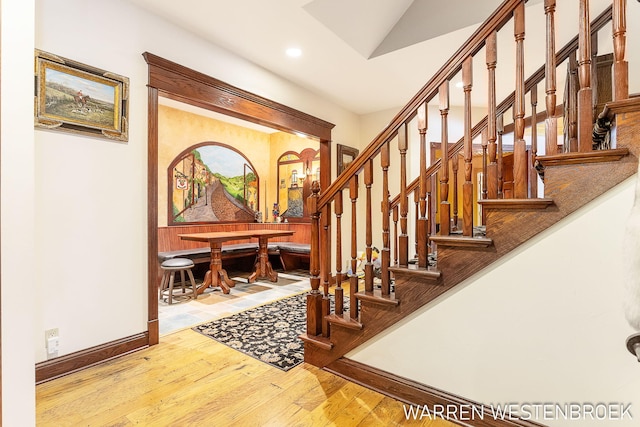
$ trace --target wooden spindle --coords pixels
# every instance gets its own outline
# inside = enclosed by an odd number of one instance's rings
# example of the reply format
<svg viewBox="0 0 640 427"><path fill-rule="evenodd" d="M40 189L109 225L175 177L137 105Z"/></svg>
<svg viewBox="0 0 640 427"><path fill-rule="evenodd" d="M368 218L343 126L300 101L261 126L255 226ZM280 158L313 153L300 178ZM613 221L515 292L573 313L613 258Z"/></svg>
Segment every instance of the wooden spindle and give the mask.
<svg viewBox="0 0 640 427"><path fill-rule="evenodd" d="M556 106L557 102L556 95L556 69L555 38L556 34L555 25L555 20L556 0L545 0L544 7L546 18L546 54L545 71L546 111L547 115L545 123L545 155L552 155L557 153L557 129Z"/></svg>
<svg viewBox="0 0 640 427"><path fill-rule="evenodd" d="M427 165L427 143L426 139L427 127L427 104L423 102L418 109L418 122L420 153L420 166L419 189L419 204L418 208L419 214L416 227L417 231L417 244L418 266L426 268L428 264L428 250L427 246L428 242L427 204L427 186L428 178L426 173Z"/></svg>
<svg viewBox="0 0 640 427"><path fill-rule="evenodd" d="M488 140L488 129L484 128L481 134L482 152L482 159L483 171L481 197L483 199L487 199L488 189L488 172L488 160L487 156ZM485 212L482 206L479 203L476 208L479 209L481 213L480 218L481 218L482 226L486 224Z"/></svg>
<svg viewBox="0 0 640 427"><path fill-rule="evenodd" d="M613 0L613 51L614 55L613 72L613 100L616 101L629 98L629 92L628 83L629 79L628 74L628 64L626 56L626 16L627 0Z"/></svg>
<svg viewBox="0 0 640 427"><path fill-rule="evenodd" d="M312 195L307 199L308 210L311 214L311 236L310 271L310 283L312 290L307 296L307 334L311 336L316 336L322 333L322 295L319 290L320 286L320 218L317 208L317 202L319 195L320 187L318 182L312 183Z"/></svg>
<svg viewBox="0 0 640 427"><path fill-rule="evenodd" d="M566 95L568 111L565 111L565 115L568 119L564 123L568 122L567 133L564 150L566 152L578 152L578 114L577 99L579 87L578 78L578 67L575 51L569 56L568 92Z"/></svg>
<svg viewBox="0 0 640 427"><path fill-rule="evenodd" d="M583 152L592 151L593 111L593 105L591 81L591 37L589 13L589 0L579 0L580 10L579 22L578 69L579 84L580 88L578 92L578 151Z"/></svg>
<svg viewBox="0 0 640 427"><path fill-rule="evenodd" d="M514 109L514 185L513 197L521 199L527 198L528 194L528 162L526 148L526 143L524 139L525 118L525 95L524 72L524 49L525 27L525 4L523 0L514 10L514 33L516 45L516 75Z"/></svg>
<svg viewBox="0 0 640 427"><path fill-rule="evenodd" d="M394 234L394 265L398 265L398 228L399 212L399 208L396 204L393 208L393 212Z"/></svg>
<svg viewBox="0 0 640 427"><path fill-rule="evenodd" d="M342 284L343 277L342 270L342 228L341 219L343 212L343 193L341 189L336 194L334 202L334 208L336 219L336 278L335 301L335 313L340 316L343 314L343 304L344 298Z"/></svg>
<svg viewBox="0 0 640 427"><path fill-rule="evenodd" d="M462 74L464 97L464 169L463 200L463 235L469 237L473 236L473 198L472 165L472 138L471 93L473 82L472 57L468 57L463 61L462 70ZM483 165L486 161L486 143L483 146Z"/></svg>
<svg viewBox="0 0 640 427"><path fill-rule="evenodd" d="M369 159L364 166L364 180L366 192L366 207L365 216L366 220L365 241L365 245L366 260L364 268L365 276L365 291L369 292L373 292L373 274L372 251L372 198L371 189L373 182L373 160Z"/></svg>
<svg viewBox="0 0 640 427"><path fill-rule="evenodd" d="M398 147L400 154L400 224L399 249L399 265L404 266L408 266L408 243L407 226L408 204L408 196L406 191L407 183L407 165L406 161L407 145L407 128L406 124L403 124L398 131Z"/></svg>
<svg viewBox="0 0 640 427"><path fill-rule="evenodd" d="M349 182L349 195L352 207L351 212L351 265L350 288L350 319L358 319L358 301L355 295L358 291L359 285L359 280L356 273L357 265L357 212L358 186L358 175L354 175Z"/></svg>
<svg viewBox="0 0 640 427"><path fill-rule="evenodd" d="M418 231L419 231L417 226L419 218L419 186L414 189L413 193L414 209L414 224L417 224L414 228L414 258L417 258L418 250Z"/></svg>
<svg viewBox="0 0 640 427"><path fill-rule="evenodd" d="M531 127L531 135L530 172L530 198L537 198L538 194L538 185L537 172L535 168L537 153L537 85L534 85L530 91L531 111L532 122Z"/></svg>
<svg viewBox="0 0 640 427"><path fill-rule="evenodd" d="M427 234L426 238L427 250L427 254L431 252L431 243L429 237L435 234L435 215L434 211L435 207L433 202L432 193L432 188L436 187L433 183L436 177L432 176L427 178L426 185L426 203L427 221L426 226ZM427 256L427 263L428 261L428 254Z"/></svg>
<svg viewBox="0 0 640 427"><path fill-rule="evenodd" d="M458 231L458 222L459 218L458 213L458 200L459 196L458 185L459 158L459 153L455 153L451 159L451 163L452 185L449 187L452 188L452 208L451 231Z"/></svg>
<svg viewBox="0 0 640 427"><path fill-rule="evenodd" d="M497 142L497 182L498 180L497 197L499 200L504 198L503 186L504 188L503 159L502 138L504 131L503 114L498 115L496 120Z"/></svg>
<svg viewBox="0 0 640 427"><path fill-rule="evenodd" d="M379 255L381 263L381 289L383 295L389 295L390 291L390 273L389 269L390 263L390 210L388 170L390 165L390 151L389 144L387 141L381 148L381 165L383 173L382 198L381 206L382 218L382 242L383 246L382 251Z"/></svg>
<svg viewBox="0 0 640 427"><path fill-rule="evenodd" d="M445 81L439 88L439 106L441 117L441 160L440 183L440 234L444 236L450 235L450 205L448 200L449 188L449 166L448 143L448 122L449 100L449 82Z"/></svg>
<svg viewBox="0 0 640 427"><path fill-rule="evenodd" d="M323 248L323 255L321 259L322 263L321 272L323 289L322 310L322 337L330 337L330 324L326 317L330 314L331 306L329 297L330 273L331 269L330 265L331 259L331 245L329 244L330 234L329 226L331 210L331 204L326 204L321 211L321 248Z"/></svg>
<svg viewBox="0 0 640 427"><path fill-rule="evenodd" d="M497 32L493 31L486 40L486 62L488 73L488 118L487 129L488 151L488 163L485 174L487 183L486 194L483 193L483 198L498 199L497 149L496 140L497 140L496 129L496 76L497 54Z"/></svg>

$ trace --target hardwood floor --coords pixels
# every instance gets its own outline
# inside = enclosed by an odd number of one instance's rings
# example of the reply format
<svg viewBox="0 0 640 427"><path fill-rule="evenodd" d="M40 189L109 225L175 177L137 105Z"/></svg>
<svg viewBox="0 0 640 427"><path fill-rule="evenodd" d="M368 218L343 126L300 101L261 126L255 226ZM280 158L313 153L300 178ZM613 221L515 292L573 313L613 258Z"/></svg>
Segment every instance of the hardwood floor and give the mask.
<svg viewBox="0 0 640 427"><path fill-rule="evenodd" d="M373 426L416 425L435 427L454 426L447 421L439 420L406 421L402 403L306 364L301 365L287 372L281 371L190 330L185 330L162 337L160 345L36 386L37 403L36 408L38 426L256 426Z"/></svg>

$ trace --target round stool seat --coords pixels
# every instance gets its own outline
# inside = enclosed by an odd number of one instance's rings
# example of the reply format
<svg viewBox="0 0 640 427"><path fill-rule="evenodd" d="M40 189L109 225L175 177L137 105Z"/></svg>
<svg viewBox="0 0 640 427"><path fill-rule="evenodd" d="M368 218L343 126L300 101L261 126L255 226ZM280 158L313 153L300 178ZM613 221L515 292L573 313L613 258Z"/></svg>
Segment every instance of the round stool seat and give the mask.
<svg viewBox="0 0 640 427"><path fill-rule="evenodd" d="M161 263L161 269L164 271L160 286L160 298L163 299L166 297L168 304L172 304L175 297L189 296L194 299L197 299L197 290L194 278L191 270L195 264L191 259L185 258L174 258L166 260ZM175 273L180 271L181 284L180 288L174 289ZM186 289L185 282L185 272L189 275L190 287Z"/></svg>
<svg viewBox="0 0 640 427"><path fill-rule="evenodd" d="M161 268L166 269L173 269L190 268L194 266L193 261L187 258L172 258L166 260L161 264Z"/></svg>

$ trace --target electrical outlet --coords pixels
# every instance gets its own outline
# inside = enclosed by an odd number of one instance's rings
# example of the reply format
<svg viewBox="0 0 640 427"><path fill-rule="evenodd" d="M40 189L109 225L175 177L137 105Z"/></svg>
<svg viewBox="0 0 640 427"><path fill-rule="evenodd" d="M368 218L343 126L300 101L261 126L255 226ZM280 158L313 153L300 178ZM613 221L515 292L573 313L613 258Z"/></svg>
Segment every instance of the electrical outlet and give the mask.
<svg viewBox="0 0 640 427"><path fill-rule="evenodd" d="M51 338L54 338L59 337L59 332L58 328L54 328L45 331L45 341L47 341Z"/></svg>
<svg viewBox="0 0 640 427"><path fill-rule="evenodd" d="M45 344L48 358L58 357L59 337L59 332L58 328L54 328L45 331Z"/></svg>

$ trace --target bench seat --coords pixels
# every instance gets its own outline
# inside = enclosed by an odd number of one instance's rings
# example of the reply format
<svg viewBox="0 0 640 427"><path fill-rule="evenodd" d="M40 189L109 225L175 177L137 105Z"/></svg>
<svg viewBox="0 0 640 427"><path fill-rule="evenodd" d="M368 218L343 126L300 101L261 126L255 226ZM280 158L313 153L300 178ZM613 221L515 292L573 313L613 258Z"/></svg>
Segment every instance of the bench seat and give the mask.
<svg viewBox="0 0 640 427"><path fill-rule="evenodd" d="M290 242L277 242L279 250L280 259L284 270L303 269L309 269L310 259L310 244Z"/></svg>

